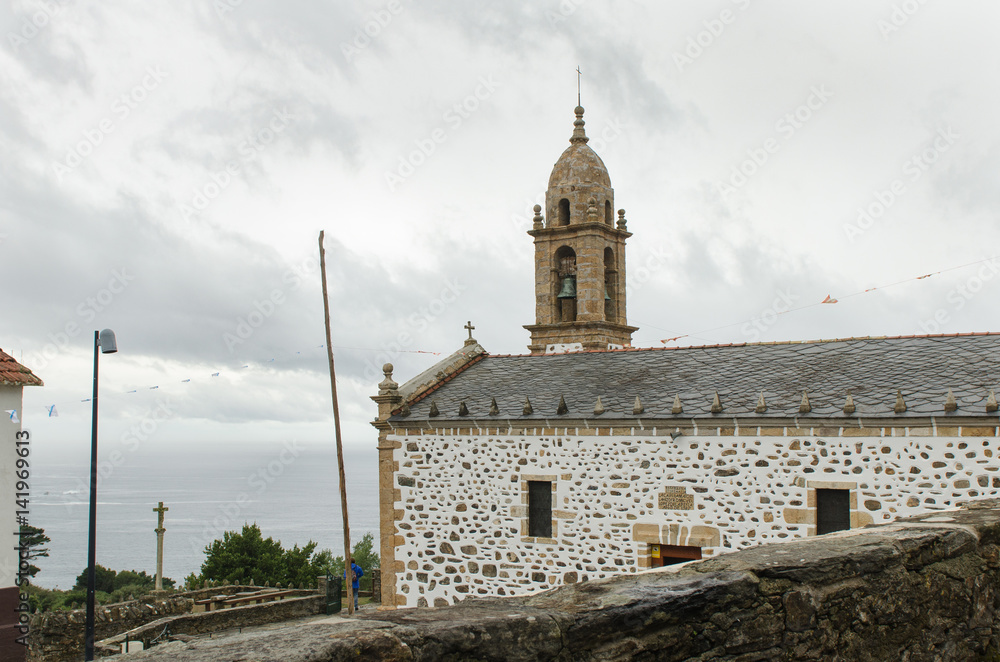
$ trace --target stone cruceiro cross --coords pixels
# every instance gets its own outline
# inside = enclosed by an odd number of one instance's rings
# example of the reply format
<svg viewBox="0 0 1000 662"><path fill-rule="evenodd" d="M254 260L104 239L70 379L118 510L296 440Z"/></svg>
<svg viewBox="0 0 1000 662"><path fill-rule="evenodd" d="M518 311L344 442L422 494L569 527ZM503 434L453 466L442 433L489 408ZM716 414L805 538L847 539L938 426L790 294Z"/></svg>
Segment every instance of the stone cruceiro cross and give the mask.
<svg viewBox="0 0 1000 662"><path fill-rule="evenodd" d="M155 583L154 590L158 591L163 590L162 584L163 570L162 572L163 562L163 539L165 530L164 525L164 513L169 510L161 500L157 508L151 509L158 514L158 527L154 530L157 535L157 557Z"/></svg>

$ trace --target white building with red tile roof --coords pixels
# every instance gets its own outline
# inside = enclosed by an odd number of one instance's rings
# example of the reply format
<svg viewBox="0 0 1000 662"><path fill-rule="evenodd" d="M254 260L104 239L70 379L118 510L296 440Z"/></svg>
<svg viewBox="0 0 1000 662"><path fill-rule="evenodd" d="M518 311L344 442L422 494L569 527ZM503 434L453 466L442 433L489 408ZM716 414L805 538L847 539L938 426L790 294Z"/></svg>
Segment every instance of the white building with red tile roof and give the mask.
<svg viewBox="0 0 1000 662"><path fill-rule="evenodd" d="M25 448L23 442L19 447L18 442L28 441L29 454L31 440L25 438L22 428L23 387L28 386L40 386L44 383L26 367L17 362L14 358L0 350L0 659L7 661L24 660L25 648L15 641L22 634L17 630L19 593L17 585L19 530L17 518L18 480L17 472L18 448ZM30 459L27 459L27 468L30 475Z"/></svg>

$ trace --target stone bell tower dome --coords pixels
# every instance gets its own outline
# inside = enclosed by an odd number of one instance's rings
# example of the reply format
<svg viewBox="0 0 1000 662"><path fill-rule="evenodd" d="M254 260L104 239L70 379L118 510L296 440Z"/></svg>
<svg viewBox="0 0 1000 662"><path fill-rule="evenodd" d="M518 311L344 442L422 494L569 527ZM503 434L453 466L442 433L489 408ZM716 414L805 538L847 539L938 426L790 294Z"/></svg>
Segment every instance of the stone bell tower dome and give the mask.
<svg viewBox="0 0 1000 662"><path fill-rule="evenodd" d="M636 327L628 326L626 320L625 241L631 234L627 230L624 210L619 210L616 221L614 211L614 194L607 169L601 158L587 145L582 106L577 106L571 143L554 165L546 193L545 218L541 214L541 207L536 204L533 228L527 233L534 238L536 281L536 324L524 326L531 334L529 349L533 354L615 348L629 345Z"/></svg>

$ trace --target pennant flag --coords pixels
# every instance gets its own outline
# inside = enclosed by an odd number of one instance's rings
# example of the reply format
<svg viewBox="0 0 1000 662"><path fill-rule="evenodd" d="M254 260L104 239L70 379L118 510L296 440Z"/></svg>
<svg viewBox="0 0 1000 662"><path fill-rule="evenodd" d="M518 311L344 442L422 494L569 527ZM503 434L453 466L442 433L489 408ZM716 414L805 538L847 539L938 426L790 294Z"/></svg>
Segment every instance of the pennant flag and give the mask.
<svg viewBox="0 0 1000 662"><path fill-rule="evenodd" d="M52 405L45 408L48 410L48 417L58 417L58 413L56 409L56 405Z"/></svg>
<svg viewBox="0 0 1000 662"><path fill-rule="evenodd" d="M683 336L679 336L671 338L661 340L660 342L665 344L674 341L678 340L682 338L687 337L686 335L681 335Z"/></svg>
<svg viewBox="0 0 1000 662"><path fill-rule="evenodd" d="M830 295L825 296L827 297L820 303L829 304L834 304L838 302L838 300L837 299L833 299Z"/></svg>
<svg viewBox="0 0 1000 662"><path fill-rule="evenodd" d="M189 379L185 379L180 383L187 383L191 381L190 377Z"/></svg>
<svg viewBox="0 0 1000 662"><path fill-rule="evenodd" d="M8 415L12 423L18 423L20 422L17 415L17 411L15 410L5 410Z"/></svg>
<svg viewBox="0 0 1000 662"><path fill-rule="evenodd" d="M87 399L83 399L79 402L85 403L86 402L90 402L91 400L91 398L85 398Z"/></svg>
<svg viewBox="0 0 1000 662"><path fill-rule="evenodd" d="M211 377L217 377L221 374L218 372L216 372L211 374Z"/></svg>
<svg viewBox="0 0 1000 662"><path fill-rule="evenodd" d="M249 365L245 365L240 369L244 369L249 368Z"/></svg>
<svg viewBox="0 0 1000 662"><path fill-rule="evenodd" d="M149 387L149 390L152 390L159 389L159 386L157 385L155 386L153 386Z"/></svg>
<svg viewBox="0 0 1000 662"><path fill-rule="evenodd" d="M129 393L137 393L137 389L133 389L133 390L126 392Z"/></svg>

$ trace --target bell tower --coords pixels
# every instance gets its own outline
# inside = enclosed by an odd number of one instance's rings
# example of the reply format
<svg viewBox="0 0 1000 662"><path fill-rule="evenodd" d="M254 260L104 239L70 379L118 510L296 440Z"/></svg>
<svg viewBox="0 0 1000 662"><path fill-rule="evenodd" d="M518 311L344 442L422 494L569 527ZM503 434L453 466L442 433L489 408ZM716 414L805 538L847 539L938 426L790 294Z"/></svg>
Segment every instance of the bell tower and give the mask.
<svg viewBox="0 0 1000 662"><path fill-rule="evenodd" d="M555 164L551 173L546 194L545 217L541 215L541 207L536 204L533 228L527 233L534 238L536 323L524 326L531 334L529 349L532 354L615 348L630 345L631 335L638 328L626 325L625 242L632 234L628 232L624 209L614 213L614 193L605 164L587 144L583 107L577 106L571 143Z"/></svg>

